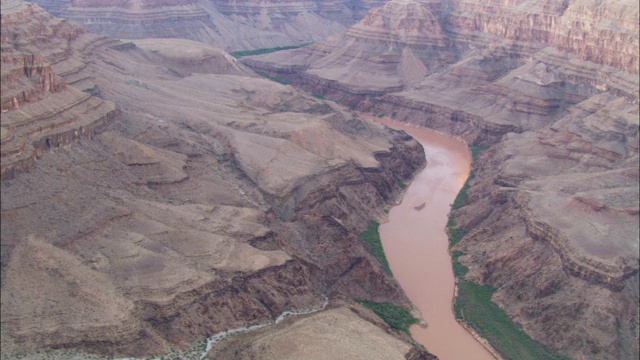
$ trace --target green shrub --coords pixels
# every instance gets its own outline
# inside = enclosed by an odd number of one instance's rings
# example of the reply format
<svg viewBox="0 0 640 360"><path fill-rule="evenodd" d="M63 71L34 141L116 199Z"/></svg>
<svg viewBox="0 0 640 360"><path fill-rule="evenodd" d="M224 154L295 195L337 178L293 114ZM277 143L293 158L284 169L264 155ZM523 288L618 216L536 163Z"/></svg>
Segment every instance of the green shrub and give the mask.
<svg viewBox="0 0 640 360"><path fill-rule="evenodd" d="M305 43L305 44L289 46L266 48L257 49L232 52L229 54L238 59L243 57L255 55L259 55L274 52L285 50L300 48L308 45L311 43Z"/></svg>
<svg viewBox="0 0 640 360"><path fill-rule="evenodd" d="M449 236L449 247L452 248L468 233L466 230L455 227L457 226L454 215L450 215L448 220L447 229Z"/></svg>
<svg viewBox="0 0 640 360"><path fill-rule="evenodd" d="M257 74L272 81L285 85L289 85L291 83L285 79L281 77L275 76L271 76L263 72L257 72Z"/></svg>
<svg viewBox="0 0 640 360"><path fill-rule="evenodd" d="M461 279L465 276L468 271L468 268L459 262L459 257L465 254L461 251L455 250L451 253L452 257L453 267L454 276Z"/></svg>
<svg viewBox="0 0 640 360"><path fill-rule="evenodd" d="M485 285L483 286L460 278L457 283L458 289L458 294L455 305L456 315L472 327L477 333L488 341L505 359L529 360L541 359L564 360L568 358L555 354L543 344L533 340L513 323L506 313L490 300L495 290L491 286Z"/></svg>
<svg viewBox="0 0 640 360"><path fill-rule="evenodd" d="M475 162L480 153L481 152L487 149L489 147L482 145L470 145L469 147L471 152L472 158L472 162Z"/></svg>
<svg viewBox="0 0 640 360"><path fill-rule="evenodd" d="M373 220L366 230L359 235L360 239L364 241L367 245L371 254L379 261L382 266L384 271L390 275L392 275L392 273L385 255L380 238L379 233L379 223Z"/></svg>
<svg viewBox="0 0 640 360"><path fill-rule="evenodd" d="M413 317L407 309L387 302L381 303L365 300L354 300L357 302L370 309L393 329L405 332L405 333L409 334L409 328L410 326L419 322L419 320Z"/></svg>

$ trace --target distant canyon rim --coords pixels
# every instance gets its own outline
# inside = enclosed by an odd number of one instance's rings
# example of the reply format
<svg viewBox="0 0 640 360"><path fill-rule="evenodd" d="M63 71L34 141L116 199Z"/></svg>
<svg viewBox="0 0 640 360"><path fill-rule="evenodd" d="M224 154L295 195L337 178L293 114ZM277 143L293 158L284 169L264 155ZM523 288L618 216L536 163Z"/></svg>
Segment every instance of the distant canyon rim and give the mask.
<svg viewBox="0 0 640 360"><path fill-rule="evenodd" d="M636 359L639 355L638 165L639 7L636 1L552 0L297 1L93 0L38 1L2 0L1 326L2 356L81 358L89 353L107 356L195 355L205 338L221 331L270 321L284 312L318 308L328 299L327 309L235 336L215 345L207 357L247 359L308 358L433 359L433 354L413 346L410 337L355 300L366 300L411 309L412 303L359 236L373 220L380 220L425 163L422 146L411 137L354 114L359 111L452 135L479 149L464 196L451 215L449 231L461 235L454 247L461 281L472 289L491 289L488 308L503 312L534 344L532 349L511 344L503 333L477 329L504 358L540 358L538 350L573 359ZM293 46L303 47L236 59L226 51ZM482 325L470 312L465 318L471 328Z"/></svg>

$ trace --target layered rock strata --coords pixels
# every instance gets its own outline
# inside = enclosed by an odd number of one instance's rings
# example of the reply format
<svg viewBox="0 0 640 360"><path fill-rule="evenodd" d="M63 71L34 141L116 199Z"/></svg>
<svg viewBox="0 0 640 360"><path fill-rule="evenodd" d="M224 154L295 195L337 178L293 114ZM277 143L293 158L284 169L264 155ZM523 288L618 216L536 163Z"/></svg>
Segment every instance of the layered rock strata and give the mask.
<svg viewBox="0 0 640 360"><path fill-rule="evenodd" d="M350 93L361 94L379 94L398 91L419 81L428 75L438 71L445 65L456 60L455 52L450 51L451 42L443 33L438 16L442 5L437 1L422 3L414 2L408 3L388 2L382 7L371 10L364 19L343 33L295 52L288 58L277 55L278 61L269 61L269 57L264 58L269 64L267 71L278 71L285 74L290 70L297 71L303 69L308 83L317 82L330 84L332 88L347 86ZM261 57L247 61L256 69L263 69L260 65Z"/></svg>
<svg viewBox="0 0 640 360"><path fill-rule="evenodd" d="M553 1L490 1L478 2L477 1L450 1L446 19L447 29L462 43L466 43L470 46L476 46L479 38L484 42L502 43L506 39L527 44L546 45L563 52L574 54L580 59L638 74L638 58L638 3L626 0L609 2L583 1L569 1L560 3Z"/></svg>
<svg viewBox="0 0 640 360"><path fill-rule="evenodd" d="M249 66L341 102L350 107L456 135L471 143L492 147L478 162L465 206L454 213L460 227L470 232L455 248L467 253L460 261L471 269L466 278L497 288L493 299L532 337L573 358L637 358L638 278L638 5L628 1L600 3L578 0L557 4L549 2L467 1L392 1L368 14L363 21L343 33L306 48L248 58L244 62ZM421 18L430 26L420 25L411 15L423 10ZM402 55L410 51L417 55L412 62Z"/></svg>
<svg viewBox="0 0 640 360"><path fill-rule="evenodd" d="M53 120L67 115L48 103L68 104L76 125L93 118L80 110L116 104L121 116L85 140L44 153L32 170L1 181L2 349L11 356L46 349L80 350L108 355L144 356L165 354L222 331L271 320L286 311L314 308L325 302L360 298L411 306L395 281L387 275L357 235L399 195L399 183L407 180L425 163L421 146L408 136L347 114L340 108L293 89L259 77L225 53L205 45L167 39L122 42L90 34L69 22L51 17L35 5L18 2L2 2L2 48L14 54L42 54L38 57L10 58L28 71L9 69L7 86L27 85L23 102L2 100L2 151L17 131L5 132L9 120L40 121L44 133L47 117L36 117L36 110L53 112ZM386 341L382 348L416 355L404 334L373 329L359 317L340 316L341 325L367 328ZM10 8L20 21L8 22Z"/></svg>
<svg viewBox="0 0 640 360"><path fill-rule="evenodd" d="M38 4L56 16L65 18L88 29L92 32L117 38L131 39L154 38L184 38L211 44L230 51L283 46L315 42L337 33L363 16L365 11L385 1L272 1L164 0L124 1L76 0L61 1L37 0Z"/></svg>
<svg viewBox="0 0 640 360"><path fill-rule="evenodd" d="M22 172L33 170L36 161L44 152L91 137L104 130L105 126L118 118L119 113L114 104L92 96L67 85L65 81L59 78L41 55L30 51L20 51L10 44L8 31L2 33L2 93L1 100L2 122L2 147L0 155L2 160L0 175L3 179L10 179ZM7 29L14 27L32 14L30 8L15 11L8 7L3 13L2 28Z"/></svg>

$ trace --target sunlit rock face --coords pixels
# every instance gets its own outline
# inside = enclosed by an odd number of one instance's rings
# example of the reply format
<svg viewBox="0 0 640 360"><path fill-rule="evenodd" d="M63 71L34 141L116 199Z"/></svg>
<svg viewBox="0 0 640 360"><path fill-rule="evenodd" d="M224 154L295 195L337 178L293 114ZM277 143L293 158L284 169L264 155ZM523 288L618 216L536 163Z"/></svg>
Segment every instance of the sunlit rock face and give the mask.
<svg viewBox="0 0 640 360"><path fill-rule="evenodd" d="M466 205L455 213L459 225L470 232L455 248L468 254L460 260L471 269L466 278L497 288L494 299L530 336L573 358L629 359L638 357L638 107L638 4L633 1L450 1L393 1L370 11L361 21L344 32L305 48L247 58L244 62L255 69L290 80L297 85L355 108L459 136L470 142L492 147L479 158Z"/></svg>
<svg viewBox="0 0 640 360"><path fill-rule="evenodd" d="M67 351L143 357L180 350L221 331L274 320L285 311L300 311L333 305L335 301L359 311L366 311L351 299L387 301L410 308L407 298L358 237L371 220L384 217L384 209L399 197L400 186L425 164L423 149L414 139L353 115L334 104L261 77L221 49L190 40L158 38L123 41L95 35L69 21L55 18L34 4L8 0L2 2L2 128L1 228L1 341L3 355L9 358L57 349L61 359L68 359ZM383 340L373 348L400 358L409 353L427 354L412 347L409 337L391 331L372 316L349 311L336 317L340 328L361 328ZM146 11L145 2L116 2L117 9ZM193 2L163 2L168 7L190 8ZM97 3L77 1L74 6L90 6Z"/></svg>
<svg viewBox="0 0 640 360"><path fill-rule="evenodd" d="M451 30L457 38L470 44L477 43L475 36L479 35L485 38L488 42L506 39L528 43L543 44L564 52L575 54L579 59L613 67L638 74L638 2L628 0L610 1L579 0L575 1L521 1L452 1L447 16L447 29Z"/></svg>

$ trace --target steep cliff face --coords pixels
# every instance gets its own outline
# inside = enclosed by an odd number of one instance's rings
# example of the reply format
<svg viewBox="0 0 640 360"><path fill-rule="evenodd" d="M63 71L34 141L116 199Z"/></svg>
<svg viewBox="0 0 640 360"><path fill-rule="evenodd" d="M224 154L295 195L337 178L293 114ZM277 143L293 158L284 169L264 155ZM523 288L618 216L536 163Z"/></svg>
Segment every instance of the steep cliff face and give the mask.
<svg viewBox="0 0 640 360"><path fill-rule="evenodd" d="M2 105L2 110L5 112L22 107L26 103L35 102L43 98L48 93L54 93L63 89L66 84L58 79L53 73L49 64L44 63L42 56L31 54L3 54L2 59L3 66L2 77L3 94Z"/></svg>
<svg viewBox="0 0 640 360"><path fill-rule="evenodd" d="M625 0L610 2L602 2L590 0L557 2L553 1L510 1L450 1L446 19L447 28L460 40L474 46L480 37L484 41L499 43L505 39L526 43L552 47L561 51L575 54L579 59L613 67L633 73L638 74L638 6L637 2Z"/></svg>
<svg viewBox="0 0 640 360"><path fill-rule="evenodd" d="M58 77L41 54L34 53L32 48L20 46L23 38L11 34L11 29L32 16L37 17L39 11L32 6L25 5L20 9L7 8L2 17L2 93L1 97L2 125L2 147L1 152L2 164L0 172L2 179L10 179L22 172L33 170L37 158L45 152L90 137L103 130L105 125L115 120L119 114L114 104L104 101L66 85L65 81ZM34 27L29 30L29 36L43 35L45 31ZM69 32L69 41L78 36L83 32ZM64 25L55 24L60 29L64 29Z"/></svg>
<svg viewBox="0 0 640 360"><path fill-rule="evenodd" d="M285 18L278 18L279 16L271 16L278 14L287 14L296 16L307 13L316 13L348 23L352 23L353 19L352 8L356 6L357 1L352 4L347 0L329 1L303 1L295 0L277 1L267 0L261 1L239 0L218 0L214 2L217 9L223 14L245 19L244 21L262 21L266 20L268 22L258 25L274 26L282 26L288 23ZM259 19L260 14L263 14L262 19ZM263 15L267 15L266 19Z"/></svg>
<svg viewBox="0 0 640 360"><path fill-rule="evenodd" d="M2 354L22 354L43 349L71 349L111 355L148 356L183 348L221 331L272 320L285 311L315 308L342 299L362 298L411 306L395 281L383 272L380 265L357 236L372 219L382 218L384 207L399 196L399 184L425 165L421 145L405 135L347 114L342 109L287 86L262 79L226 53L206 45L169 39L122 42L91 34L66 21L55 19L34 5L16 1L2 1L2 34L3 68L2 161L4 171L6 150L21 136L45 151L28 173L8 169L1 181ZM388 331L374 331L399 353L411 352L405 336ZM362 324L362 316L342 317L345 326Z"/></svg>
<svg viewBox="0 0 640 360"><path fill-rule="evenodd" d="M205 42L219 44L221 35L215 31L216 27L212 21L209 14L199 1L190 0L172 1L121 1L117 2L92 0L93 1L69 1L64 4L48 1L36 2L41 6L55 15L69 20L84 27L94 33L120 38L132 39L153 37L162 38L180 37Z"/></svg>
<svg viewBox="0 0 640 360"><path fill-rule="evenodd" d="M582 131L577 134L554 125L553 130L510 134L493 150L483 155L477 165L476 176L466 206L455 213L457 222L470 233L456 248L468 254L460 260L471 269L467 277L480 283L493 285L497 290L493 298L536 339L547 343L575 358L590 357L628 359L637 357L637 319L638 280L638 242L636 236L638 229L638 156L633 143L629 155L618 155L602 149ZM620 119L633 119L634 115L619 113ZM574 125L588 126L583 122L574 120Z"/></svg>
<svg viewBox="0 0 640 360"><path fill-rule="evenodd" d="M454 213L460 227L470 232L455 248L467 254L460 261L471 269L466 278L497 289L493 298L530 336L573 358L637 358L638 320L638 82L638 4L626 1L598 2L577 0L562 2L500 1L449 1L442 2L418 1L391 1L382 8L370 11L361 22L341 34L305 48L252 57L243 61L255 69L286 78L296 85L337 100L351 107L457 135L472 143L491 146L477 164L466 205ZM403 62L405 48L417 55L413 61ZM411 15L419 8L425 11L418 23ZM394 50L394 57L376 56ZM369 74L360 69L377 69Z"/></svg>

